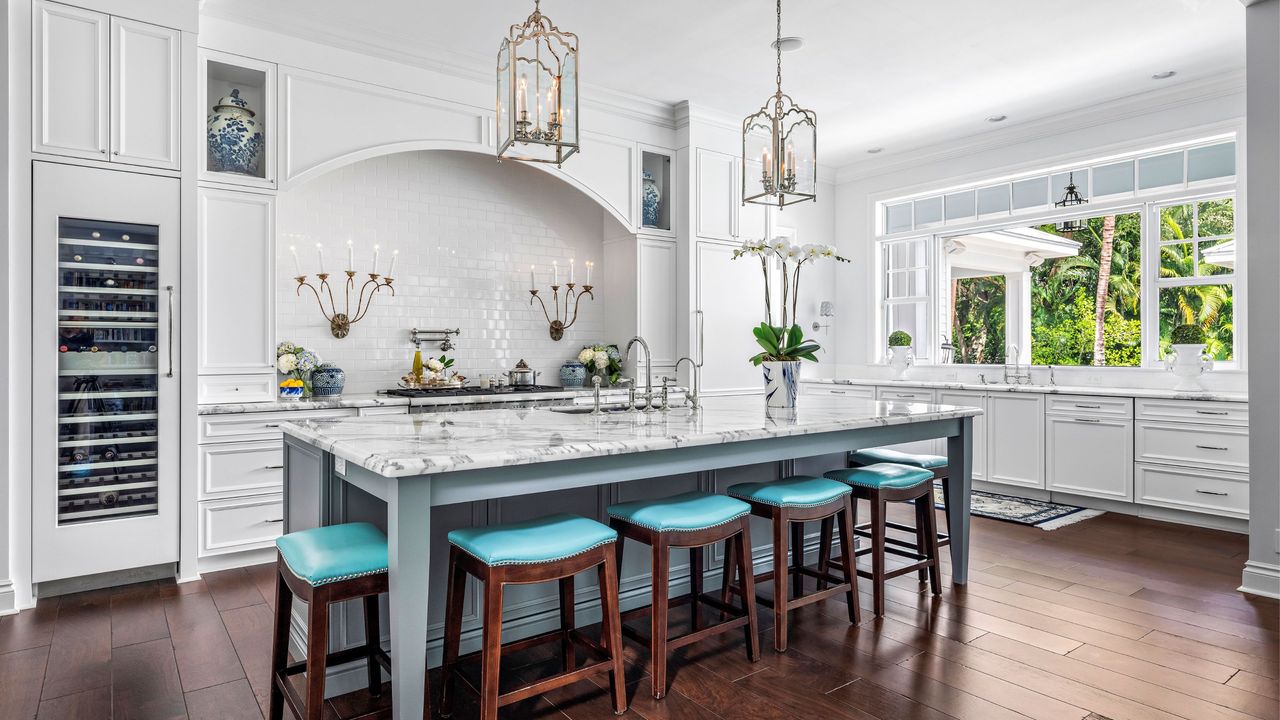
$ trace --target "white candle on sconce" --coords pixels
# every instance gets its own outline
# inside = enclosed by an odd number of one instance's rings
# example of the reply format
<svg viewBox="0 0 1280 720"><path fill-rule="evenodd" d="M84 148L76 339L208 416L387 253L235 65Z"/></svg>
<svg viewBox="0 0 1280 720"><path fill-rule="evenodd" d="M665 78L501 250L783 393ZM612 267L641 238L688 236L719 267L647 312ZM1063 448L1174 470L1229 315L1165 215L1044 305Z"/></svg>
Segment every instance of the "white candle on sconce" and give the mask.
<svg viewBox="0 0 1280 720"><path fill-rule="evenodd" d="M319 274L324 274L323 244L319 243L316 243L317 257L318 258Z"/></svg>
<svg viewBox="0 0 1280 720"><path fill-rule="evenodd" d="M353 241L349 238L346 242L348 255L347 271L354 271L354 256Z"/></svg>
<svg viewBox="0 0 1280 720"><path fill-rule="evenodd" d="M585 261L586 271L586 285L589 286L591 285L591 276L592 268L594 264L592 261Z"/></svg>
<svg viewBox="0 0 1280 720"><path fill-rule="evenodd" d="M376 244L373 247L373 265L371 270L371 274L377 274L377 268L379 257L380 246Z"/></svg>
<svg viewBox="0 0 1280 720"><path fill-rule="evenodd" d="M574 258L570 258L569 263L569 278L568 282L572 285L575 281L574 273L574 268L575 262Z"/></svg>
<svg viewBox="0 0 1280 720"><path fill-rule="evenodd" d="M394 273L396 262L398 255L398 248L397 250L393 250L392 257L389 268L386 275L387 278L393 278L395 277Z"/></svg>
<svg viewBox="0 0 1280 720"><path fill-rule="evenodd" d="M558 273L558 261L553 261L553 281L552 286L559 286Z"/></svg>
<svg viewBox="0 0 1280 720"><path fill-rule="evenodd" d="M303 275L300 269L300 264L297 252L296 246L292 245L289 248L292 255L295 266L295 277L302 277Z"/></svg>
<svg viewBox="0 0 1280 720"><path fill-rule="evenodd" d="M529 286L530 290L536 290L537 286L536 287L535 270L534 265L531 264L529 274Z"/></svg>

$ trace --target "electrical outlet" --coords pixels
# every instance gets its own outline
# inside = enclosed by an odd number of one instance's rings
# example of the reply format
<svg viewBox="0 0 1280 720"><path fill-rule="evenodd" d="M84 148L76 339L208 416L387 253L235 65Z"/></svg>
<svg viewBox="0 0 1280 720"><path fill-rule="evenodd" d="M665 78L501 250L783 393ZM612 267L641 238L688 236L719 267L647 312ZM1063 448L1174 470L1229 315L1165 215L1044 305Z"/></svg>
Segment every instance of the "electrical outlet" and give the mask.
<svg viewBox="0 0 1280 720"><path fill-rule="evenodd" d="M334 470L338 475L345 476L346 472L346 461L344 458L336 457L334 459Z"/></svg>

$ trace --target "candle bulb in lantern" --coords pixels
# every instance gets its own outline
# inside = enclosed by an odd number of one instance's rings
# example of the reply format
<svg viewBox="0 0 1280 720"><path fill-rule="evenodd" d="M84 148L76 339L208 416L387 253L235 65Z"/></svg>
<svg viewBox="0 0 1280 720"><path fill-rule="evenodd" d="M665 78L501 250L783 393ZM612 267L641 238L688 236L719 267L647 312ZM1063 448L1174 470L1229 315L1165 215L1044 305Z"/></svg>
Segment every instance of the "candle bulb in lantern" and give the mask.
<svg viewBox="0 0 1280 720"><path fill-rule="evenodd" d="M319 269L319 274L324 274L323 247L321 243L317 243L316 246Z"/></svg>
<svg viewBox="0 0 1280 720"><path fill-rule="evenodd" d="M767 148L762 150L762 155L761 160L763 168L763 174L766 179L770 176L771 172L769 157L769 152Z"/></svg>
<svg viewBox="0 0 1280 720"><path fill-rule="evenodd" d="M376 244L373 247L373 266L371 272L373 274L377 274L377 269L379 257L380 246Z"/></svg>
<svg viewBox="0 0 1280 720"><path fill-rule="evenodd" d="M392 259L389 268L387 272L386 277L390 278L394 278L394 274L395 266L398 255L398 250L394 250L392 255Z"/></svg>
<svg viewBox="0 0 1280 720"><path fill-rule="evenodd" d="M349 238L346 243L348 252L348 261L346 269L350 272L354 271L353 241Z"/></svg>
<svg viewBox="0 0 1280 720"><path fill-rule="evenodd" d="M301 273L299 260L297 252L296 246L291 245L289 249L292 255L295 266L295 277L302 277L304 273Z"/></svg>
<svg viewBox="0 0 1280 720"><path fill-rule="evenodd" d="M517 107L517 113L518 119L523 119L527 113L528 99L528 80L527 75L522 74L519 81L519 89L516 97Z"/></svg>
<svg viewBox="0 0 1280 720"><path fill-rule="evenodd" d="M786 166L790 168L794 171L795 165L794 144L788 144L786 154Z"/></svg>

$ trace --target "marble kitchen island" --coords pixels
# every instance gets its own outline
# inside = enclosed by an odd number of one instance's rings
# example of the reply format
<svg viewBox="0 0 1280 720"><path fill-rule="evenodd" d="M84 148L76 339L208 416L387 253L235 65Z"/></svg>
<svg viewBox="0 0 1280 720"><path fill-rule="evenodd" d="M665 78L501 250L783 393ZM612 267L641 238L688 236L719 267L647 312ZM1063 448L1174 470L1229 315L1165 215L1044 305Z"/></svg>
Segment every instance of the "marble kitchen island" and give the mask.
<svg viewBox="0 0 1280 720"><path fill-rule="evenodd" d="M443 534L432 524L442 506L471 507L462 524L509 521L488 504L514 499L525 517L581 508L558 503L561 494L589 488L641 488L669 495L668 478L689 477L701 489L718 492L745 473L767 467L769 473L816 472L837 467L844 452L861 448L946 437L951 474L949 518L953 583L967 580L972 420L979 408L853 400L837 397L804 397L796 411L767 413L761 396L706 398L700 413L677 407L669 412L580 414L541 409L484 410L461 414L372 417L285 423L285 531L355 520L371 520L386 528L389 542L392 675L395 718L422 718L429 631L437 631L439 581L433 581L432 560L445 553ZM507 613L528 619L537 601L531 597L509 603ZM636 578L622 572L624 596L639 597ZM512 637L537 631L532 622L507 625ZM603 494L587 508L600 518L610 498ZM824 457L814 469L796 467L807 459Z"/></svg>

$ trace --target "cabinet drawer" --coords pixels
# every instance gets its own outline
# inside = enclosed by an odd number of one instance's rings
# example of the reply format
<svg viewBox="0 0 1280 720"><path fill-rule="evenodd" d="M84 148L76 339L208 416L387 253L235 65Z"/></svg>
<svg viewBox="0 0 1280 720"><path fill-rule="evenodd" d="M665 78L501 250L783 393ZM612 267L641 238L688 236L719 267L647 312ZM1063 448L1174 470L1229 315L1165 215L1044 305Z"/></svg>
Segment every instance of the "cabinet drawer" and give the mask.
<svg viewBox="0 0 1280 720"><path fill-rule="evenodd" d="M381 406L366 407L358 408L357 412L359 416L402 415L409 413L409 406L407 405L385 407Z"/></svg>
<svg viewBox="0 0 1280 720"><path fill-rule="evenodd" d="M1132 420L1096 417L1049 415L1046 419L1046 482L1048 490L1132 502L1133 442Z"/></svg>
<svg viewBox="0 0 1280 720"><path fill-rule="evenodd" d="M1102 417L1122 419L1131 419L1133 415L1133 403L1132 398L1102 397L1075 395L1057 395L1047 394L1046 399L1046 413L1051 414L1092 417Z"/></svg>
<svg viewBox="0 0 1280 720"><path fill-rule="evenodd" d="M878 386L876 390L876 398L881 401L896 402L934 403L934 392L931 388L893 387Z"/></svg>
<svg viewBox="0 0 1280 720"><path fill-rule="evenodd" d="M1248 472L1248 429L1243 427L1228 427L1182 423L1170 423L1143 421L1138 424L1135 439L1137 460L1141 461L1205 467L1229 471Z"/></svg>
<svg viewBox="0 0 1280 720"><path fill-rule="evenodd" d="M268 402L274 400L277 387L275 374L269 375L201 375L198 379L197 403L204 404Z"/></svg>
<svg viewBox="0 0 1280 720"><path fill-rule="evenodd" d="M203 501L199 503L199 556L203 557L271 546L283 530L283 496L278 494L244 499Z"/></svg>
<svg viewBox="0 0 1280 720"><path fill-rule="evenodd" d="M1248 403L1184 400L1140 399L1136 400L1137 415L1138 419L1161 420L1178 420L1201 423L1236 425L1248 425Z"/></svg>
<svg viewBox="0 0 1280 720"><path fill-rule="evenodd" d="M199 446L200 473L199 500L216 498L280 492L283 486L283 444L279 441L256 443L230 443Z"/></svg>
<svg viewBox="0 0 1280 720"><path fill-rule="evenodd" d="M1249 498L1249 485L1247 477L1193 469L1175 468L1137 463L1135 467L1135 498L1138 503L1243 518L1248 518Z"/></svg>
<svg viewBox="0 0 1280 720"><path fill-rule="evenodd" d="M356 409L332 410L268 412L248 412L232 414L201 416L199 420L198 442L202 444L213 442L246 441L278 441L283 437L279 427L282 423L309 419L320 420L356 416Z"/></svg>
<svg viewBox="0 0 1280 720"><path fill-rule="evenodd" d="M875 388L870 386L837 385L813 383L805 383L803 387L806 394L817 395L830 395L869 400L875 400Z"/></svg>

